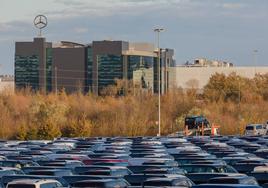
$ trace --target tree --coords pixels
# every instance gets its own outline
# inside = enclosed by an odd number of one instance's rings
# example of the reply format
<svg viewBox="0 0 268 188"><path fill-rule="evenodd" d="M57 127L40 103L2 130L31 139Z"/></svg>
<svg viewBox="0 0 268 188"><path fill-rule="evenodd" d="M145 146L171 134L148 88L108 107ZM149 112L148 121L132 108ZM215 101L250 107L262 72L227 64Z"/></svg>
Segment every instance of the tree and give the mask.
<svg viewBox="0 0 268 188"><path fill-rule="evenodd" d="M239 76L235 73L231 73L231 74L227 76L223 74L215 73L217 74L212 75L208 83L204 88L204 98L212 102L226 101L239 102L241 101L242 95L243 95L242 90L245 86L246 79Z"/></svg>

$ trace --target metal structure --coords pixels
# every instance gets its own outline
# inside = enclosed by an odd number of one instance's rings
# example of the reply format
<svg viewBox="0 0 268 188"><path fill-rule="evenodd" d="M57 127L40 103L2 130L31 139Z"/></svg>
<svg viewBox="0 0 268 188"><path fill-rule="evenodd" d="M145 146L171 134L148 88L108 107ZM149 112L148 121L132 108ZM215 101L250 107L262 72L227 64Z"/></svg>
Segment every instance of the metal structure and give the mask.
<svg viewBox="0 0 268 188"><path fill-rule="evenodd" d="M39 29L39 34L37 35L41 37L42 35L42 29L46 27L48 23L47 18L46 16L42 15L37 15L34 19L34 26Z"/></svg>
<svg viewBox="0 0 268 188"><path fill-rule="evenodd" d="M161 75L161 71L160 58L161 54L160 43L160 33L165 31L164 30L163 28L155 28L154 31L155 32L157 33L157 40L158 56L158 135L156 136L161 136L161 78L160 80Z"/></svg>

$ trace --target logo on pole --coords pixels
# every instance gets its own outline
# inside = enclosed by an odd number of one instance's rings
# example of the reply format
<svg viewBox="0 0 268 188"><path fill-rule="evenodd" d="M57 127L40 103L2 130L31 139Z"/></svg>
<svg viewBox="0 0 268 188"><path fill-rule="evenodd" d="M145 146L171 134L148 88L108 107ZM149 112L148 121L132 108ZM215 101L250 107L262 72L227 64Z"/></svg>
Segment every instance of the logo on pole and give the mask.
<svg viewBox="0 0 268 188"><path fill-rule="evenodd" d="M46 27L48 23L47 21L47 17L43 15L37 15L34 19L34 25L38 30L39 28L39 36L43 35L42 34L42 29Z"/></svg>

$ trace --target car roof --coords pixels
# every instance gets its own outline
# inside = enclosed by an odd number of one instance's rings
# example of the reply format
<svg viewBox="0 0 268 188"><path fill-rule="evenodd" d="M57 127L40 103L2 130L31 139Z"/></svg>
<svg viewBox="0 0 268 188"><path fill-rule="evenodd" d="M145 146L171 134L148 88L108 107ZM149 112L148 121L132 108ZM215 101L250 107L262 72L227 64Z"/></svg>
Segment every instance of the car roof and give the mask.
<svg viewBox="0 0 268 188"><path fill-rule="evenodd" d="M264 124L249 124L246 126L255 126L262 125Z"/></svg>
<svg viewBox="0 0 268 188"><path fill-rule="evenodd" d="M21 170L19 168L9 167L0 167L1 172L2 171L9 170Z"/></svg>
<svg viewBox="0 0 268 188"><path fill-rule="evenodd" d="M210 178L213 179L240 179L253 178L252 176L248 176L244 175L246 176L232 176L220 177Z"/></svg>
<svg viewBox="0 0 268 188"><path fill-rule="evenodd" d="M214 163L212 164L185 164L180 166L182 167L192 166L203 167L201 166L208 167L206 166L219 167L226 166L228 165L218 163Z"/></svg>
<svg viewBox="0 0 268 188"><path fill-rule="evenodd" d="M117 181L119 179L91 179L89 180L84 180L75 182L75 183L79 183L94 182L104 182L104 183L113 181Z"/></svg>
<svg viewBox="0 0 268 188"><path fill-rule="evenodd" d="M195 188L202 187L206 188L207 187L216 188L220 187L218 188L225 188L223 187L230 188L235 188L239 187L244 188L261 188L260 186L252 185L235 184L234 184L203 184L199 185L196 185L191 188Z"/></svg>
<svg viewBox="0 0 268 188"><path fill-rule="evenodd" d="M187 178L184 176L180 176L176 177L152 177L147 179L146 181L171 181L183 178Z"/></svg>
<svg viewBox="0 0 268 188"><path fill-rule="evenodd" d="M20 180L15 180L9 183L10 184L31 184L42 183L46 183L57 182L59 182L53 179L18 179Z"/></svg>

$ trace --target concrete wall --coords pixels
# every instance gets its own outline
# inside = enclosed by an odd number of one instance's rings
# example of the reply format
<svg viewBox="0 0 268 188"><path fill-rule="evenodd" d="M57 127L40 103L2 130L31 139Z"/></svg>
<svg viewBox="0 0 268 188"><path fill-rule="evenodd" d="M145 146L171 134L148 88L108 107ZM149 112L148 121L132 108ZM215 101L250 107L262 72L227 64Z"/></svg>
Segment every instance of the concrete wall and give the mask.
<svg viewBox="0 0 268 188"><path fill-rule="evenodd" d="M13 80L7 81L2 81L0 77L0 93L4 92L13 93L14 93L15 88L15 84L14 80L12 81Z"/></svg>
<svg viewBox="0 0 268 188"><path fill-rule="evenodd" d="M236 74L241 76L243 77L252 78L256 75L254 74L257 73L263 74L268 73L268 67L175 67L171 67L170 70L172 73L173 78L170 78L170 86L176 87L189 88L192 86L194 86L200 89L202 89L208 82L211 76L216 73L222 73L226 75L228 75L232 73L232 72L236 72Z"/></svg>

